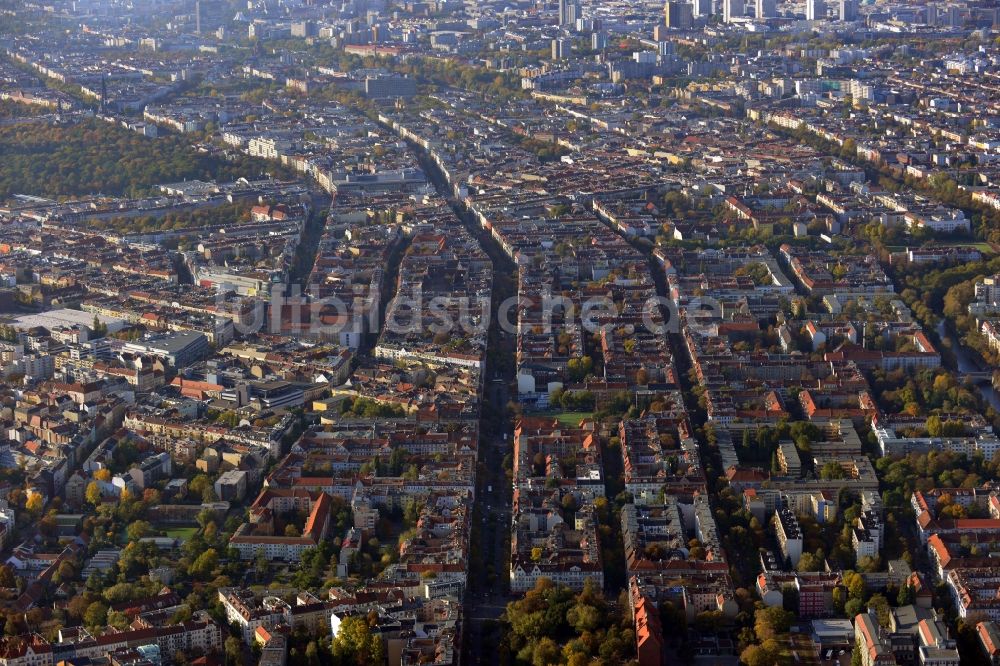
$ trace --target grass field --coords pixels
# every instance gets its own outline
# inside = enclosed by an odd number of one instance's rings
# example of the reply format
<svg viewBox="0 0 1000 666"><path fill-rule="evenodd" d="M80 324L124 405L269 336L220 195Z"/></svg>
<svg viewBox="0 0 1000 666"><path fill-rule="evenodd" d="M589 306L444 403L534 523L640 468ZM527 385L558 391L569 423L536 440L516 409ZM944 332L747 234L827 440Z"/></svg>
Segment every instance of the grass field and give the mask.
<svg viewBox="0 0 1000 666"><path fill-rule="evenodd" d="M950 246L955 247L972 247L984 254L992 254L996 252L991 244L983 242L976 242L972 243L957 243Z"/></svg>
<svg viewBox="0 0 1000 666"><path fill-rule="evenodd" d="M534 413L530 414L531 416L546 417L555 417L564 425L568 427L576 427L582 419L594 417L592 412L562 412L548 411L546 412Z"/></svg>
<svg viewBox="0 0 1000 666"><path fill-rule="evenodd" d="M196 527L175 527L164 530L166 536L179 539L185 541L191 538L200 529Z"/></svg>

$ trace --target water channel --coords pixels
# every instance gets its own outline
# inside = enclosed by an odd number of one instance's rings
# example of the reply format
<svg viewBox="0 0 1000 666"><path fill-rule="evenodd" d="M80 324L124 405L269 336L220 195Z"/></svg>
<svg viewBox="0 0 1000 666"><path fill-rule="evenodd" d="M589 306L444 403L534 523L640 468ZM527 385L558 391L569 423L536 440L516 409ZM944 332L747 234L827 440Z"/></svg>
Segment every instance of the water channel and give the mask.
<svg viewBox="0 0 1000 666"><path fill-rule="evenodd" d="M969 372L980 372L984 370L975 353L962 344L949 326L946 326L946 322L943 318L938 324L936 329L939 337L942 341L946 340L950 341L951 349L955 359L957 372L961 374ZM1000 396L991 384L981 384L976 387L996 410L1000 411Z"/></svg>

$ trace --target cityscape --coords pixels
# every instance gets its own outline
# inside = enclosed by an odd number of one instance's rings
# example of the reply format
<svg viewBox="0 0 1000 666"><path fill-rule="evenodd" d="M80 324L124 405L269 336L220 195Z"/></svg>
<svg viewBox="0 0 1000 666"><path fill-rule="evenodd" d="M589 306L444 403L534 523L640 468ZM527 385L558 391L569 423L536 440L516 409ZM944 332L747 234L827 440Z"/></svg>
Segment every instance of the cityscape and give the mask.
<svg viewBox="0 0 1000 666"><path fill-rule="evenodd" d="M665 666L669 665L1000 666L1000 1L971 0L0 0L0 666Z"/></svg>

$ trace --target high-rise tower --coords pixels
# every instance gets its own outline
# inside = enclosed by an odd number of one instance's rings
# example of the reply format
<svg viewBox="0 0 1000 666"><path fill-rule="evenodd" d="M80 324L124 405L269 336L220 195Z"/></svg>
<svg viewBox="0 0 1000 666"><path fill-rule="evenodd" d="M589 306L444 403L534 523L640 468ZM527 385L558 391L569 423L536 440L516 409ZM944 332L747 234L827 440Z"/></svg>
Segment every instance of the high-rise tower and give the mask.
<svg viewBox="0 0 1000 666"><path fill-rule="evenodd" d="M735 18L745 16L746 10L744 0L723 0L723 21L727 23L731 22Z"/></svg>

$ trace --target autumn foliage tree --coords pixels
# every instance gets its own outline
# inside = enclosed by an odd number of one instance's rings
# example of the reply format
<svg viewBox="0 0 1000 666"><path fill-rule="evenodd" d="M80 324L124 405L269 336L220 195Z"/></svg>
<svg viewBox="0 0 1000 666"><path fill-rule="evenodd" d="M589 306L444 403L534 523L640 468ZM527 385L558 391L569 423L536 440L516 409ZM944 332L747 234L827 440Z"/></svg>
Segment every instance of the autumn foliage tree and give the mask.
<svg viewBox="0 0 1000 666"><path fill-rule="evenodd" d="M362 616L352 616L344 618L333 640L332 648L335 662L341 666L364 666L368 664L377 664L383 662L383 646L380 637L372 633L367 617Z"/></svg>
<svg viewBox="0 0 1000 666"><path fill-rule="evenodd" d="M568 587L558 585L543 577L521 600L507 604L506 616L511 628L509 641L518 663L531 664L588 664L596 661L608 664L626 662L634 657L635 639L630 619L622 615L617 607L608 604L599 588L590 580L586 581L582 591L576 594Z"/></svg>
<svg viewBox="0 0 1000 666"><path fill-rule="evenodd" d="M78 123L57 126L44 123L22 123L0 127L0 153L5 157L0 163L0 201L18 193L51 197L83 195L97 193L135 196L149 193L158 184L194 179L232 181L242 176L255 177L265 170L282 172L280 165L264 165L248 157L231 161L196 151L183 137L147 138L119 127L95 120L86 120Z"/></svg>

